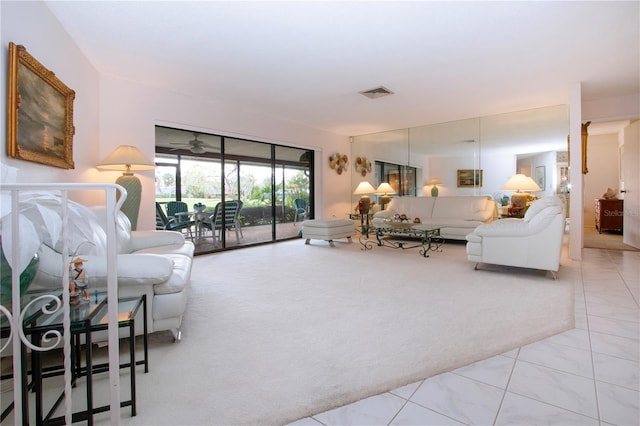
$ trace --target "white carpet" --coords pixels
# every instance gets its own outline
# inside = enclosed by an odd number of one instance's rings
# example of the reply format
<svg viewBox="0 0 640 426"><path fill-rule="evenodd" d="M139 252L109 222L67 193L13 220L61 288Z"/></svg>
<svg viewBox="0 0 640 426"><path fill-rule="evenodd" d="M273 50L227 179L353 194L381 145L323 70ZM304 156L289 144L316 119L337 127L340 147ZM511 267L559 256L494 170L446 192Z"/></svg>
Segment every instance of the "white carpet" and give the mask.
<svg viewBox="0 0 640 426"><path fill-rule="evenodd" d="M337 243L334 249L320 241L306 246L303 239L195 258L192 279L192 294L184 320L182 343L173 344L165 333L152 337L149 374L138 371L138 416L132 418L123 408L123 424L139 425L162 424L183 425L282 424L392 389L494 355L573 327L573 277L577 272L571 261L564 260L557 282L543 273L514 269L473 271L474 264L466 260L463 244L445 244L443 251L425 259L414 250L397 250L377 247L364 253L358 244Z"/></svg>

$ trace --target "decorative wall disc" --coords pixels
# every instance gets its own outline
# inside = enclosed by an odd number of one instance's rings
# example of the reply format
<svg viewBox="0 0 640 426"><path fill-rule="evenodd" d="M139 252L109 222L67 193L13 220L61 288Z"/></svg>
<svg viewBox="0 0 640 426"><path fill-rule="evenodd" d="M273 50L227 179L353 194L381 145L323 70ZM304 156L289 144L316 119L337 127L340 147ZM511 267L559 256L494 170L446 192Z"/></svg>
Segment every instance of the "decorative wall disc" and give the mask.
<svg viewBox="0 0 640 426"><path fill-rule="evenodd" d="M347 155L337 153L329 156L329 164L331 169L335 170L340 176L343 172L348 170L349 160Z"/></svg>
<svg viewBox="0 0 640 426"><path fill-rule="evenodd" d="M364 177L369 173L371 173L372 169L372 163L365 157L357 157L356 159L355 166L356 172L357 172L363 177Z"/></svg>

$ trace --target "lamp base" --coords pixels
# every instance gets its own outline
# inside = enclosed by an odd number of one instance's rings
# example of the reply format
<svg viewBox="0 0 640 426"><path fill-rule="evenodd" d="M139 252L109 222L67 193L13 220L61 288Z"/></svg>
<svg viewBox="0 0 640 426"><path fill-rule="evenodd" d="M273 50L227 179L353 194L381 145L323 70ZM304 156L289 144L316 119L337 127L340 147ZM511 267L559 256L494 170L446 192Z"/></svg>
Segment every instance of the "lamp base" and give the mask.
<svg viewBox="0 0 640 426"><path fill-rule="evenodd" d="M431 190L431 196L433 197L437 197L439 193L439 190L436 185L434 185Z"/></svg>
<svg viewBox="0 0 640 426"><path fill-rule="evenodd" d="M371 203L370 200L369 196L365 195L360 198L360 199L358 203L358 209L360 214L365 214L369 213Z"/></svg>
<svg viewBox="0 0 640 426"><path fill-rule="evenodd" d="M385 210L391 199L392 198L387 195L383 195L380 200L381 202L381 209L384 210Z"/></svg>
<svg viewBox="0 0 640 426"><path fill-rule="evenodd" d="M116 184L122 185L127 192L126 198L121 208L121 210L129 219L131 223L131 229L136 231L141 197L141 191L142 189L140 180L132 174L124 174L116 179ZM120 199L120 191L117 194L117 199Z"/></svg>
<svg viewBox="0 0 640 426"><path fill-rule="evenodd" d="M529 199L529 194L523 192L513 193L511 199L511 203L512 207L525 208Z"/></svg>

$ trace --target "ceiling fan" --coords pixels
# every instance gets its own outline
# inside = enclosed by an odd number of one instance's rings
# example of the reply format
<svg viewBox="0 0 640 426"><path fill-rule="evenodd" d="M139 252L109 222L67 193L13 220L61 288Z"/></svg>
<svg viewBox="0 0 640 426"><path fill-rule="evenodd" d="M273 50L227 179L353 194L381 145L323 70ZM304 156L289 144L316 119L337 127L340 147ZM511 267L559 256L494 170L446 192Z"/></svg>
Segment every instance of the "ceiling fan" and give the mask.
<svg viewBox="0 0 640 426"><path fill-rule="evenodd" d="M209 144L206 142L198 139L199 133L193 133L194 139L190 140L187 142L170 142L170 144L176 146L170 150L186 149L195 154L201 154L207 152L219 152L220 148L214 145Z"/></svg>

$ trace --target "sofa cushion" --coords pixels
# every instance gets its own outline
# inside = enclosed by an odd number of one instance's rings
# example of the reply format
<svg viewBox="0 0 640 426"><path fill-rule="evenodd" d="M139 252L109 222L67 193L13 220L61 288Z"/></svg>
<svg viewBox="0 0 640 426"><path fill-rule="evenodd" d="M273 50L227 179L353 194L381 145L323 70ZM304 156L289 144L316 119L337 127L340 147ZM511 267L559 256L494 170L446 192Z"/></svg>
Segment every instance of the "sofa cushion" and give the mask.
<svg viewBox="0 0 640 426"><path fill-rule="evenodd" d="M328 218L326 219L320 219L306 220L302 222L303 229L306 228L321 229L342 228L346 226L351 226L352 228L354 224L352 220L348 219L338 219Z"/></svg>
<svg viewBox="0 0 640 426"><path fill-rule="evenodd" d="M411 218L419 217L422 218L428 218L432 216L433 207L435 203L435 197L418 197L407 196L403 197L393 197L386 210L375 214L374 217L385 217L392 216L396 214L405 214Z"/></svg>
<svg viewBox="0 0 640 426"><path fill-rule="evenodd" d="M435 226L440 228L449 227L463 228L466 229L473 230L480 225L484 223L480 221L473 221L461 219L454 218L440 217L441 218L435 217L433 218L427 218L422 220L421 224L430 227Z"/></svg>
<svg viewBox="0 0 640 426"><path fill-rule="evenodd" d="M436 201L433 209L432 218L459 218L465 220L478 220L483 221L488 220L491 216L491 212L486 208L489 201L487 197L467 196L453 196L449 197L436 197Z"/></svg>

